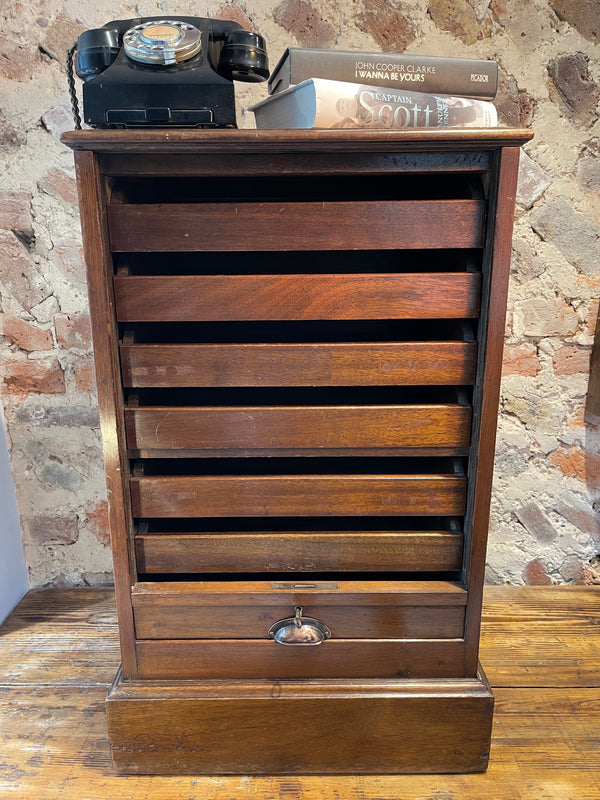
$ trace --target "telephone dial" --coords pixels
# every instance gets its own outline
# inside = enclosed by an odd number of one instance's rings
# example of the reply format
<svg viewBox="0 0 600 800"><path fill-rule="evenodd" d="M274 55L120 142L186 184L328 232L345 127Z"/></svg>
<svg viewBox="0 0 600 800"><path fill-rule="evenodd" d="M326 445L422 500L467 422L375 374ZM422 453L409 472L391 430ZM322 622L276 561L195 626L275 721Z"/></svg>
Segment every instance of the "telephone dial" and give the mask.
<svg viewBox="0 0 600 800"><path fill-rule="evenodd" d="M99 128L213 127L236 127L234 87L232 81L260 82L268 79L269 71L265 43L261 35L246 30L234 22L192 17L147 18L111 21L105 27L85 31L67 53L67 71L76 129L81 127L73 71L83 80L83 117L88 125Z"/></svg>

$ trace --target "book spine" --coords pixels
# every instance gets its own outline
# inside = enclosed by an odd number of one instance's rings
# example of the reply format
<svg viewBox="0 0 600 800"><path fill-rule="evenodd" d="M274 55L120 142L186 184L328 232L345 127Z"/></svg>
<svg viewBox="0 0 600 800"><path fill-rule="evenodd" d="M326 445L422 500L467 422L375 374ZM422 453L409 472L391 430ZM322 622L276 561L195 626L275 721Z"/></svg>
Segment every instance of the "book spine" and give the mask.
<svg viewBox="0 0 600 800"><path fill-rule="evenodd" d="M497 125L497 114L494 105L490 102L462 97L442 96L427 93L395 91L382 87L316 79L313 83L316 95L316 113L313 128L374 128L383 129L469 127L493 127Z"/></svg>
<svg viewBox="0 0 600 800"><path fill-rule="evenodd" d="M424 56L387 53L383 54L345 51L297 50L291 49L284 60L274 72L269 85L269 93L276 93L310 78L320 78L388 87L429 93L455 95L490 100L496 96L498 81L498 63L493 61L446 57Z"/></svg>

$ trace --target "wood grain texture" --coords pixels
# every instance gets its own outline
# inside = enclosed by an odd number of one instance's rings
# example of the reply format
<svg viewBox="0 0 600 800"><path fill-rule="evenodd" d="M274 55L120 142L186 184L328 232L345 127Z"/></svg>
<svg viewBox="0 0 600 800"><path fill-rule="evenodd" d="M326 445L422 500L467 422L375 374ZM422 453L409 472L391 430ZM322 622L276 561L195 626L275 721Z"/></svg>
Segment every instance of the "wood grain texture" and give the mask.
<svg viewBox="0 0 600 800"><path fill-rule="evenodd" d="M117 318L122 321L142 322L173 321L238 321L287 320L424 319L475 318L479 310L480 275L473 273L378 274L365 273L348 275L180 275L116 276L114 280ZM287 236L278 241L289 241Z"/></svg>
<svg viewBox="0 0 600 800"><path fill-rule="evenodd" d="M497 149L506 145L520 146L533 137L533 130L517 128L472 128L381 130L299 130L295 131L219 130L101 130L69 131L61 134L61 142L75 150L93 150L98 153L119 152L125 160L129 153L141 152L146 153L245 153L256 154L340 152L349 153L357 152L406 151L449 151Z"/></svg>
<svg viewBox="0 0 600 800"><path fill-rule="evenodd" d="M474 394L474 402L480 410L473 426L474 450L470 465L468 510L465 521L466 546L464 551L465 561L463 573L470 590L466 632L469 674L475 674L478 662L478 647L492 483L504 341L508 286L512 248L512 233L520 151L515 147L506 147L498 156L497 197L492 199L486 257L489 267L482 294L482 307L486 309L485 317L487 324L480 341L477 385Z"/></svg>
<svg viewBox="0 0 600 800"><path fill-rule="evenodd" d="M120 636L124 674L128 676L135 674L135 651L133 645L133 621L130 597L130 586L135 577L135 560L129 532L131 525L131 513L128 493L129 463L127 457L123 421L123 401L119 369L118 338L112 287L112 258L109 250L105 211L106 187L93 154L89 152L77 152L75 161L91 321L94 344L94 359L108 499L110 534L116 588L121 620Z"/></svg>
<svg viewBox="0 0 600 800"><path fill-rule="evenodd" d="M464 510L466 478L450 475L400 475L375 477L363 475L307 475L217 476L150 476L131 479L132 508L134 516L151 518L162 517L318 516L417 515L460 516Z"/></svg>
<svg viewBox="0 0 600 800"><path fill-rule="evenodd" d="M297 153L292 160L287 154L275 153L253 153L251 160L244 154L234 152L205 154L189 153L185 159L171 151L158 155L149 151L142 155L131 153L124 157L118 153L108 153L100 156L101 169L105 175L136 177L141 175L156 177L251 177L308 175L312 177L392 175L411 173L421 174L431 172L476 173L488 170L490 157L487 151L465 152L402 152L310 153Z"/></svg>
<svg viewBox="0 0 600 800"><path fill-rule="evenodd" d="M120 659L114 593L111 589L48 589L31 591L0 629L0 739L5 767L0 772L0 795L41 800L99 800L125 796L130 800L168 800L187 795L205 800L301 800L307 797L329 800L334 792L349 800L375 800L397 797L407 800L453 796L462 800L480 800L484 797L518 800L562 799L597 800L600 769L597 757L597 733L600 720L597 626L600 610L599 587L529 587L489 586L484 593L481 656L496 698L489 770L484 774L392 775L388 766L376 775L358 775L355 761L346 775L222 776L189 774L154 775L118 775L111 764L104 701ZM398 727L404 717L400 709L393 714L399 752L410 738ZM528 647L507 653L506 646L519 631ZM360 682L371 703L375 681ZM457 716L458 732L450 738L457 739L470 723ZM189 683L173 696L189 701ZM535 667L522 668L521 655L536 661ZM555 649L544 644L554 630ZM385 742L378 747L386 758L390 744ZM151 766L156 754L147 749L147 764ZM330 714L327 726L344 716ZM421 712L420 729L425 734L423 726L428 714ZM590 683L579 684L577 671Z"/></svg>
<svg viewBox="0 0 600 800"><path fill-rule="evenodd" d="M462 555L463 534L444 531L389 532L368 531L353 531L305 532L263 532L254 534L242 533L163 534L157 533L136 536L136 553L138 568L141 573L184 573L296 571L300 572L397 570L402 571L447 571L460 569Z"/></svg>
<svg viewBox="0 0 600 800"><path fill-rule="evenodd" d="M292 591L283 591L266 582L246 581L238 583L233 592L231 582L186 582L177 584L144 582L133 588L133 599L137 639L268 639L269 628L278 620L294 616L296 607L303 608L303 616L317 618L327 625L335 639L459 638L463 635L464 609L468 593L457 585L445 581L405 582L376 581L338 581L336 590L300 588L301 584Z"/></svg>
<svg viewBox="0 0 600 800"><path fill-rule="evenodd" d="M340 407L334 406L308 407L267 407L263 406L184 408L170 407L127 409L125 414L128 448L133 449L271 449L337 449L396 447L456 447L469 445L471 413L469 406L449 405Z"/></svg>
<svg viewBox="0 0 600 800"><path fill-rule="evenodd" d="M272 641L247 639L207 640L137 640L138 679L163 680L215 679L271 679L275 680L317 678L341 679L348 678L446 678L454 680L462 676L464 657L464 641L457 639L332 639L318 646L308 647L283 646Z"/></svg>
<svg viewBox="0 0 600 800"><path fill-rule="evenodd" d="M215 344L121 345L123 384L128 387L178 387L305 386L415 385L467 385L473 383L475 372L475 358L477 347L476 342L400 342L372 344L360 343L345 344Z"/></svg>
<svg viewBox="0 0 600 800"><path fill-rule="evenodd" d="M185 702L187 722L183 736L188 752L196 750L202 741L202 757L195 759L196 771L256 773L336 772L335 764L344 765L345 769L385 772L421 771L420 764L434 765L435 771L450 772L458 770L482 771L487 762L493 700L485 686L475 681L455 684L452 690L434 682L420 684L415 681L404 688L388 684L384 696L379 685L355 683L350 697L348 687L341 682L325 691L310 684L278 686L276 702L268 683L254 687L238 686L238 702L227 696L227 689L218 697L202 687L183 693L167 707L150 694L136 698L136 688L122 690L118 683L113 690L107 704L114 762L127 772L135 761L135 750L147 751L149 742L158 734L162 752L154 753L154 770L173 758L177 740L169 733ZM131 746L131 729L138 729L134 751ZM141 714L128 718L128 711L134 704ZM183 757L178 760L188 765L183 771L190 771L192 759ZM458 735L462 743L460 747L449 745ZM236 753L236 759L223 757L223 752ZM153 719L153 733L144 722ZM251 745L259 740L260 749ZM247 734L240 739L239 730Z"/></svg>
<svg viewBox="0 0 600 800"><path fill-rule="evenodd" d="M337 249L371 249L375 240L379 249L418 248L474 248L482 245L483 204L477 200L354 201L350 203L332 201L295 203L185 203L108 206L108 216L111 248L118 252L245 251L249 250L278 251Z"/></svg>

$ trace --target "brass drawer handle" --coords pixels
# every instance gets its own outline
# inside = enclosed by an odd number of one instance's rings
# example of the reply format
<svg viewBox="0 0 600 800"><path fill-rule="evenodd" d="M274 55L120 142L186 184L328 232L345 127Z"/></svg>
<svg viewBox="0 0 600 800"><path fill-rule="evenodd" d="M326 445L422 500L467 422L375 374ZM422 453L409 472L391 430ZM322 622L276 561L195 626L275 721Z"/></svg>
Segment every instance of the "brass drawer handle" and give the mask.
<svg viewBox="0 0 600 800"><path fill-rule="evenodd" d="M295 610L295 616L280 620L273 624L269 631L269 637L279 644L289 646L315 646L320 644L331 637L331 631L324 623L316 619L302 616L302 606L297 606Z"/></svg>

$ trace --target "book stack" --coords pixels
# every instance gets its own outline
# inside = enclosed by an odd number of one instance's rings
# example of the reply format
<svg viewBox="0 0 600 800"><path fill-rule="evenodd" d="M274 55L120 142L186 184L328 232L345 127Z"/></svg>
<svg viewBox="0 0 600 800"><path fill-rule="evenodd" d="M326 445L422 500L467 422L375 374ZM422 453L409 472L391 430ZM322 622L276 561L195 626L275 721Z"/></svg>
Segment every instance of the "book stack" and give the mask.
<svg viewBox="0 0 600 800"><path fill-rule="evenodd" d="M288 48L274 69L268 82L269 98L252 107L258 129L319 128L379 128L390 129L446 127L493 127L497 125L496 107L490 102L496 95L498 83L498 65L495 61L401 54Z"/></svg>

